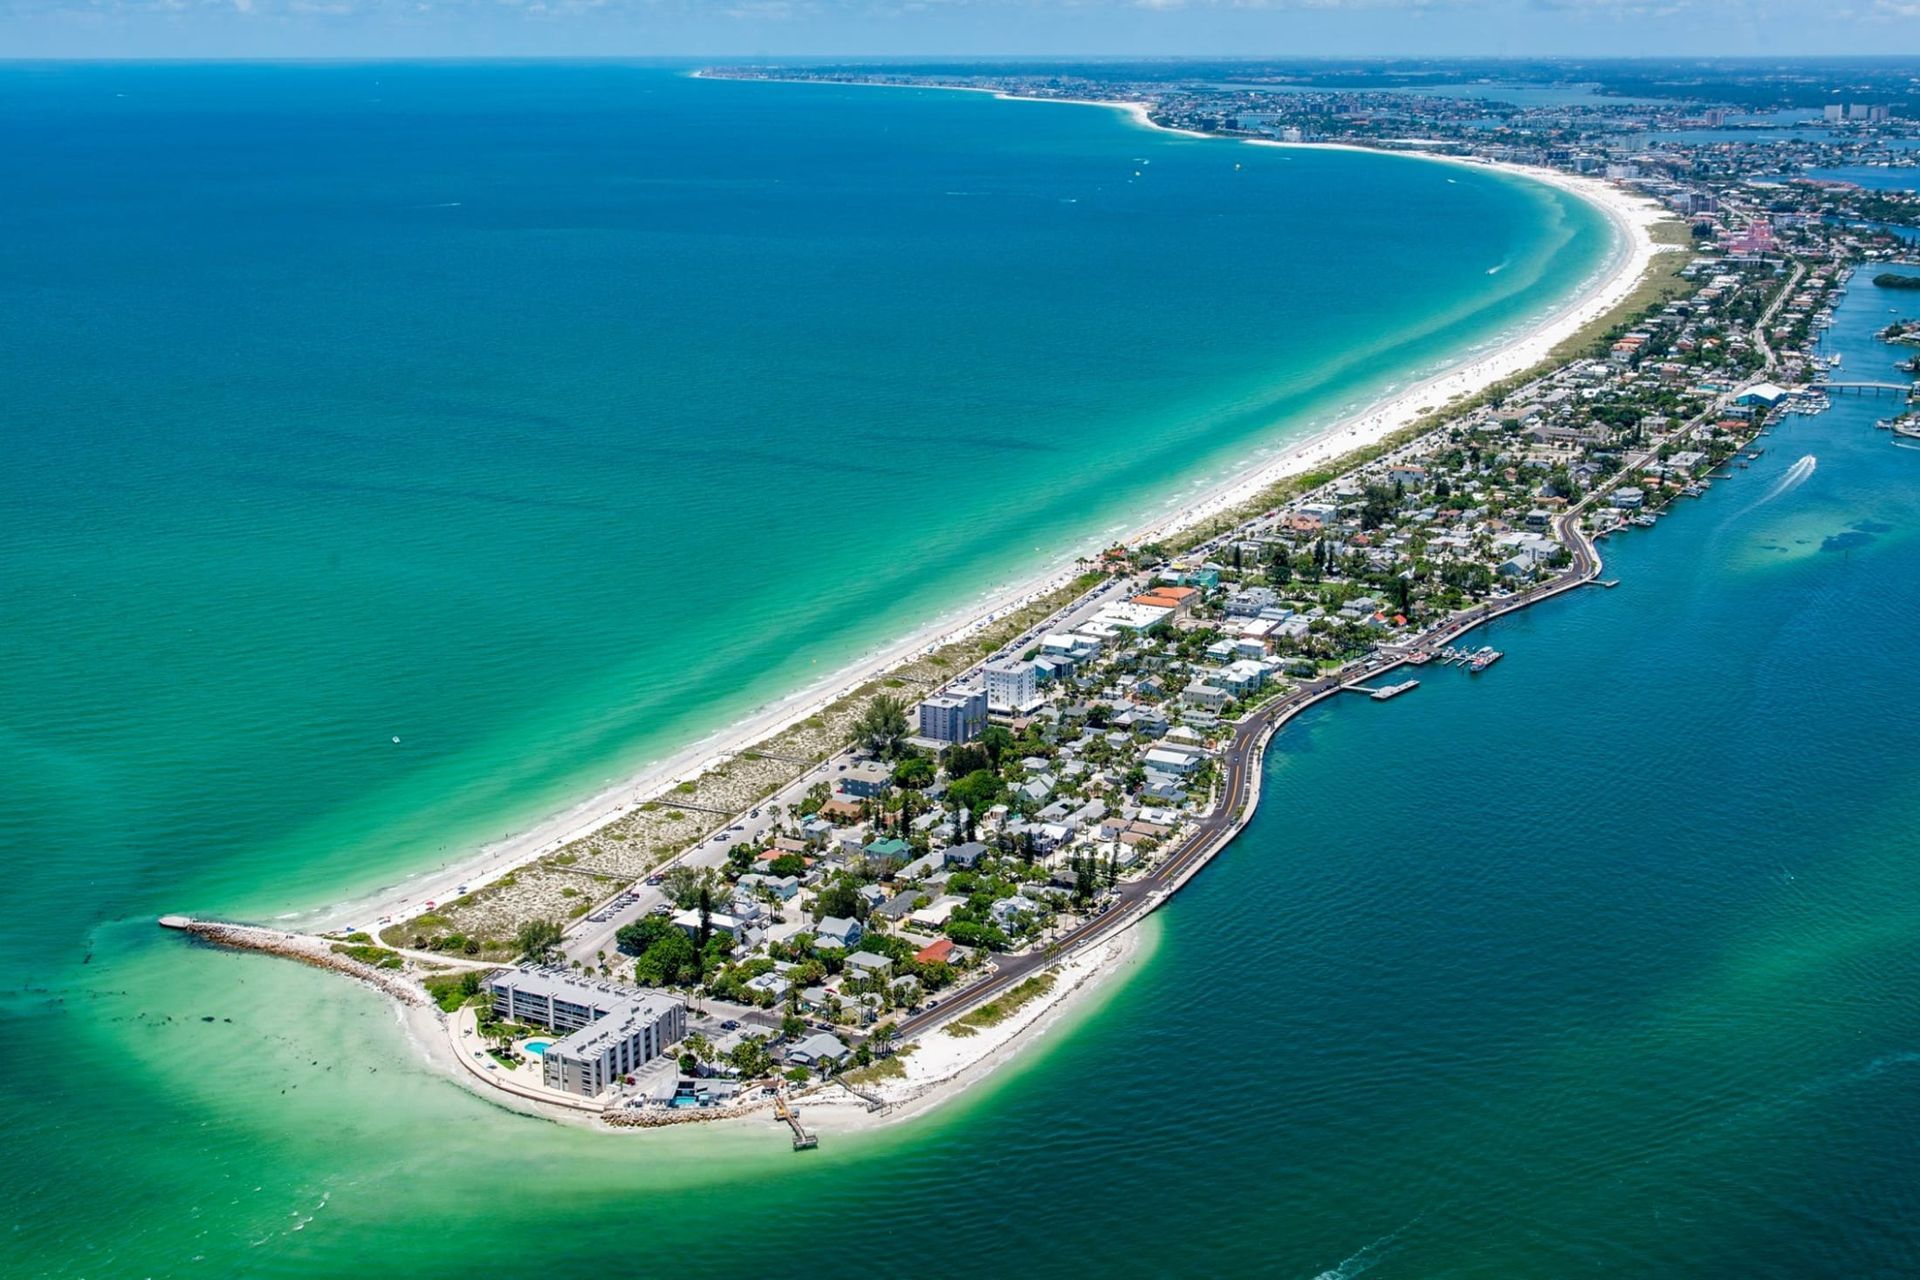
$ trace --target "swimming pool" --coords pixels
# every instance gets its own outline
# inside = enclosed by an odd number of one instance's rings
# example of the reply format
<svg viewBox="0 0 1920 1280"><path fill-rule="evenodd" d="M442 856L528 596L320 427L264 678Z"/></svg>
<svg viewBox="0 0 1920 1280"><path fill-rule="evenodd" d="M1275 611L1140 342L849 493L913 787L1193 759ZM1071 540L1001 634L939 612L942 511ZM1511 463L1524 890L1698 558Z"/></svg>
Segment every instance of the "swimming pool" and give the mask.
<svg viewBox="0 0 1920 1280"><path fill-rule="evenodd" d="M542 1057L551 1042L541 1040L529 1040L522 1047L524 1052L535 1057Z"/></svg>

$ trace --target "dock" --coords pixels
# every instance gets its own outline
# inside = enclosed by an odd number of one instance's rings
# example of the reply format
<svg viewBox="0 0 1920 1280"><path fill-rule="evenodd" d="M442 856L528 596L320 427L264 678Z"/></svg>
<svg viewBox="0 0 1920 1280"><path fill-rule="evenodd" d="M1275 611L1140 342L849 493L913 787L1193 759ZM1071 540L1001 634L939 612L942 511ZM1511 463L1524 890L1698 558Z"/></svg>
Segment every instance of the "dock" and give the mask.
<svg viewBox="0 0 1920 1280"><path fill-rule="evenodd" d="M777 1116L789 1126L793 1135L792 1141L793 1149L797 1151L818 1148L818 1136L804 1128L800 1122L796 1113L789 1104L784 1092L776 1095L775 1108Z"/></svg>

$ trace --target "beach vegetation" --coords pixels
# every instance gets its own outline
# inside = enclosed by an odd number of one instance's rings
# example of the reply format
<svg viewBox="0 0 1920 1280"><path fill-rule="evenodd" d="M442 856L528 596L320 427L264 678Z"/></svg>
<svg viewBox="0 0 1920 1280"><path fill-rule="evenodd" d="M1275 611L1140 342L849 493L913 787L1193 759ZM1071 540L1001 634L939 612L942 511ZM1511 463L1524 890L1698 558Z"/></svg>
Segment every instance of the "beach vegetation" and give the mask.
<svg viewBox="0 0 1920 1280"><path fill-rule="evenodd" d="M330 948L333 953L364 964L383 969L398 969L404 967L404 958L395 952L379 946L343 944L337 943Z"/></svg>
<svg viewBox="0 0 1920 1280"><path fill-rule="evenodd" d="M876 1084L887 1080L904 1078L906 1073L904 1060L898 1056L880 1057L867 1065L842 1073L842 1079L854 1084Z"/></svg>
<svg viewBox="0 0 1920 1280"><path fill-rule="evenodd" d="M560 923L545 919L535 919L524 922L516 932L515 943L518 954L536 962L546 961L558 947L564 934Z"/></svg>
<svg viewBox="0 0 1920 1280"><path fill-rule="evenodd" d="M999 1024L1026 1005L1048 993L1056 983L1056 971L1047 971L1027 978L1007 992L963 1016L947 1027L950 1032L964 1026L970 1032Z"/></svg>
<svg viewBox="0 0 1920 1280"><path fill-rule="evenodd" d="M482 975L474 970L461 973L430 976L423 980L423 985L442 1011L450 1013L455 1011L482 991Z"/></svg>

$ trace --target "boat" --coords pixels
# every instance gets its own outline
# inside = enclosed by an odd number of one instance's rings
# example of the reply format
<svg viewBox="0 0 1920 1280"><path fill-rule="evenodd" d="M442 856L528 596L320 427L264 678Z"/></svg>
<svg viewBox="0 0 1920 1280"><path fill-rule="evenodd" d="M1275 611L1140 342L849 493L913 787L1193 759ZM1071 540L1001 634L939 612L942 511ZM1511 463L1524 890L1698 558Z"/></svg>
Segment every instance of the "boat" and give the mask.
<svg viewBox="0 0 1920 1280"><path fill-rule="evenodd" d="M1434 656L1432 652L1425 650L1419 650L1408 656L1406 660L1409 665L1424 665L1430 662Z"/></svg>
<svg viewBox="0 0 1920 1280"><path fill-rule="evenodd" d="M1630 523L1636 527L1645 528L1654 527L1658 518L1650 514L1640 514L1630 518Z"/></svg>
<svg viewBox="0 0 1920 1280"><path fill-rule="evenodd" d="M1483 648L1475 653L1469 666L1470 674L1480 674L1504 656L1502 652L1491 648Z"/></svg>

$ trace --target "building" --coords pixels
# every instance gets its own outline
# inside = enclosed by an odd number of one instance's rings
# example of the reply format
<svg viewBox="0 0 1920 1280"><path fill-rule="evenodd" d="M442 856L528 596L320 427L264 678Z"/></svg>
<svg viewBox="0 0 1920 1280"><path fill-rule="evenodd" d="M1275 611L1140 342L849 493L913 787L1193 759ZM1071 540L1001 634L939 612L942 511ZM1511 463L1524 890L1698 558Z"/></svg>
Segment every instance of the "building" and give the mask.
<svg viewBox="0 0 1920 1280"><path fill-rule="evenodd" d="M830 1069L844 1063L849 1055L846 1045L833 1035L822 1032L816 1032L794 1044L785 1051L784 1058L789 1063L812 1068Z"/></svg>
<svg viewBox="0 0 1920 1280"><path fill-rule="evenodd" d="M1132 598L1129 603L1150 608L1171 609L1176 617L1185 617L1200 598L1200 591L1195 587L1179 585L1161 585L1152 588L1146 592Z"/></svg>
<svg viewBox="0 0 1920 1280"><path fill-rule="evenodd" d="M883 795L891 786L891 769L881 761L861 760L849 765L838 781L838 787L844 794L860 798L873 798Z"/></svg>
<svg viewBox="0 0 1920 1280"><path fill-rule="evenodd" d="M985 669L986 695L988 708L1016 712L1027 711L1041 701L1038 691L1039 671L1032 661L1005 660L988 664Z"/></svg>
<svg viewBox="0 0 1920 1280"><path fill-rule="evenodd" d="M1149 632L1161 630L1168 626L1173 616L1173 608L1163 605L1144 605L1130 602L1106 605L1096 615L1094 621L1108 625L1120 631L1135 632Z"/></svg>
<svg viewBox="0 0 1920 1280"><path fill-rule="evenodd" d="M543 1080L547 1087L592 1098L612 1087L621 1078L666 1053L686 1035L685 1003L672 997L583 980L559 970L519 968L496 971L485 982L497 1014L511 1021L530 1023L568 1034L547 1045L541 1056Z"/></svg>
<svg viewBox="0 0 1920 1280"><path fill-rule="evenodd" d="M973 740L983 732L987 724L988 696L983 688L955 688L944 694L926 699L919 706L919 735L938 742L961 743Z"/></svg>

